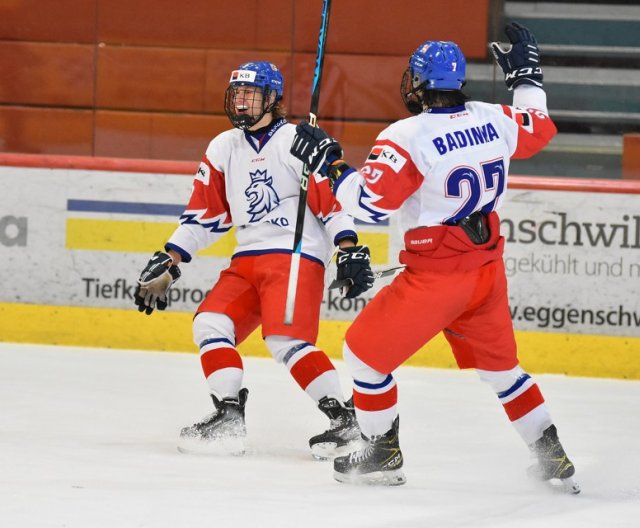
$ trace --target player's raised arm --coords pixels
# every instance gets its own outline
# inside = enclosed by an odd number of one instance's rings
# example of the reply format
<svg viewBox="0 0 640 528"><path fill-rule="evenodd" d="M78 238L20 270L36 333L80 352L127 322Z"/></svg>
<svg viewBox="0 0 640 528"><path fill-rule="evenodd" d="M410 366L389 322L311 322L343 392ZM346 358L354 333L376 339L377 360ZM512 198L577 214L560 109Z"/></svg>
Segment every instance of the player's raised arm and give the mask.
<svg viewBox="0 0 640 528"><path fill-rule="evenodd" d="M515 121L519 128L517 146L512 158L527 158L537 153L548 144L557 132L555 125L548 115L546 94L543 89L543 74L540 61L540 54L536 38L528 29L515 22L506 25L505 32L509 40L509 44L493 42L488 45L505 76L505 83L508 89L513 91L513 106L502 105L504 113Z"/></svg>

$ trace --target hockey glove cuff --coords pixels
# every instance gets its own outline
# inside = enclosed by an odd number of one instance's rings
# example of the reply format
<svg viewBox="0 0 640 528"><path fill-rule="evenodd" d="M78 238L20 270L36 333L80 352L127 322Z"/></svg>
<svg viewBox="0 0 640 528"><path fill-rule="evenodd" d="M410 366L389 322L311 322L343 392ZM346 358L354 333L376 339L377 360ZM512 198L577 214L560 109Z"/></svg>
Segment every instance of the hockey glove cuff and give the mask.
<svg viewBox="0 0 640 528"><path fill-rule="evenodd" d="M344 296L347 298L353 298L358 296L373 287L374 279L370 264L370 250L366 245L338 249L336 262L337 266L337 281L346 280L351 281L351 285L347 290Z"/></svg>
<svg viewBox="0 0 640 528"><path fill-rule="evenodd" d="M180 270L177 265L173 265L173 260L168 254L157 251L147 264L141 274L136 288L134 294L134 302L140 312L144 312L149 316L156 307L159 310L165 310L167 306L167 295L172 285L180 278L181 274Z"/></svg>

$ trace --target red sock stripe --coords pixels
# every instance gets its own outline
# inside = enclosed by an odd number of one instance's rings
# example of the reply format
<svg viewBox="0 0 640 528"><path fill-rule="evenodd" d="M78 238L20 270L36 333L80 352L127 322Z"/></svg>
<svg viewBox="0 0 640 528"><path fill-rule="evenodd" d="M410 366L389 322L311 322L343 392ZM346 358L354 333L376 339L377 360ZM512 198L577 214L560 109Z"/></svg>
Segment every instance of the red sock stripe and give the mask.
<svg viewBox="0 0 640 528"><path fill-rule="evenodd" d="M331 370L335 370L333 365L324 352L318 351L313 351L302 358L295 363L290 370L291 375L303 390L320 375Z"/></svg>
<svg viewBox="0 0 640 528"><path fill-rule="evenodd" d="M524 416L544 402L544 399L536 383L529 388L529 389L513 400L503 405L510 420L514 421Z"/></svg>
<svg viewBox="0 0 640 528"><path fill-rule="evenodd" d="M388 409L396 405L398 397L397 392L397 385L394 384L390 390L380 394L367 394L361 393L354 389L353 396L354 406L363 411L379 411Z"/></svg>
<svg viewBox="0 0 640 528"><path fill-rule="evenodd" d="M242 360L237 350L230 348L217 348L212 350L208 351L201 355L201 363L206 378L216 371L222 369L232 367L242 369L243 365Z"/></svg>

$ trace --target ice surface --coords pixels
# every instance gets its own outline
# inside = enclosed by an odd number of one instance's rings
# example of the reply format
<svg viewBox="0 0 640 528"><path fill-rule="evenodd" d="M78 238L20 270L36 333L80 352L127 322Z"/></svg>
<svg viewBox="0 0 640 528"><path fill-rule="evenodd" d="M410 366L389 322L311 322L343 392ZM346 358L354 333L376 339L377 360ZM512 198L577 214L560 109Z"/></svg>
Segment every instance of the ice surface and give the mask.
<svg viewBox="0 0 640 528"><path fill-rule="evenodd" d="M212 457L181 455L175 450L178 431L211 411L197 355L0 344L0 526L15 528L48 527L109 528L148 527L372 528L385 527L539 527L543 528L640 527L640 382L541 375L535 376L551 408L563 443L577 468L576 478L583 490L580 496L555 495L524 477L530 454L509 424L492 392L471 372L401 367L398 372L401 438L408 484L395 488L350 487L333 481L331 463L313 461L307 446L308 438L326 428L327 420L298 388L283 367L268 359L245 358L246 384L250 391L247 407L248 453L245 457ZM344 364L337 364L345 389L349 381Z"/></svg>

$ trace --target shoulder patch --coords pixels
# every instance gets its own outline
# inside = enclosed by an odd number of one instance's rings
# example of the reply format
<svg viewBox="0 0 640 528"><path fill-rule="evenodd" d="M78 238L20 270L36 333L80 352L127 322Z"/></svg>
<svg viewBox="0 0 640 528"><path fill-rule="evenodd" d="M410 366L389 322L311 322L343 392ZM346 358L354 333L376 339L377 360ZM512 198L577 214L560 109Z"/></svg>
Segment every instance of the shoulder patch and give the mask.
<svg viewBox="0 0 640 528"><path fill-rule="evenodd" d="M210 168L205 162L201 162L197 171L195 175L195 179L201 181L205 186L209 186L210 176Z"/></svg>
<svg viewBox="0 0 640 528"><path fill-rule="evenodd" d="M371 151L367 159L367 162L372 162L384 164L392 168L395 172L399 172L408 160L394 148L388 145L375 145Z"/></svg>

